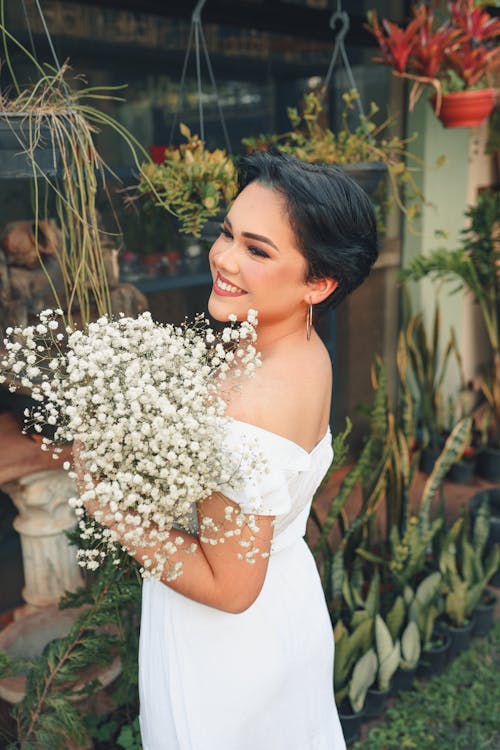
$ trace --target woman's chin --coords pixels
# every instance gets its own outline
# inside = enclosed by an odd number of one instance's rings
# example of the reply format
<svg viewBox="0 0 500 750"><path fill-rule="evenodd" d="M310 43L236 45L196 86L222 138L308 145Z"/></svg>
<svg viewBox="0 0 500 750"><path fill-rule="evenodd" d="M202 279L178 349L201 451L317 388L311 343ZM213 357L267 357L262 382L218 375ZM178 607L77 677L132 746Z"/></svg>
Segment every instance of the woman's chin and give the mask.
<svg viewBox="0 0 500 750"><path fill-rule="evenodd" d="M227 322L231 314L236 315L238 320L243 320L246 316L246 309L243 313L243 317L242 319L241 302L241 298L234 298L219 296L216 292L212 291L208 301L208 311L212 318L220 322Z"/></svg>
<svg viewBox="0 0 500 750"><path fill-rule="evenodd" d="M214 319L222 322L227 315L222 316L221 306L218 302L216 295L214 291L212 291L208 301L207 307L209 313Z"/></svg>

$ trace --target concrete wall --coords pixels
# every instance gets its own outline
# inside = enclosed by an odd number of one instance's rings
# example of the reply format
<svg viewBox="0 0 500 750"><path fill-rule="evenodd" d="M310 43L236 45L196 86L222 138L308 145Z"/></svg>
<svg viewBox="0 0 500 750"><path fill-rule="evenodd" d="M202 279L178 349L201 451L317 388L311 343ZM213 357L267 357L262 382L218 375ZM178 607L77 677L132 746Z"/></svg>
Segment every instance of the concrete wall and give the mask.
<svg viewBox="0 0 500 750"><path fill-rule="evenodd" d="M408 118L408 133L418 132L418 138L410 149L426 163L420 178L422 189L429 205L424 207L419 229L419 236L413 236L406 227L403 244L403 266L420 253L428 254L432 250L439 247L454 249L460 245L460 230L466 226L465 209L476 202L478 191L494 183L493 158L484 154L487 132L487 121L477 128L443 128L424 95ZM451 294L456 284L439 284L426 279L409 285L414 311L423 310L427 322L431 325L435 303L438 298L442 316L442 328L441 345L445 347L451 325L455 328L460 351L463 358L465 374L468 379L476 372L478 366L487 356L488 350L481 320L469 294L461 292ZM458 373L450 367L445 388L448 395L453 395L458 385ZM443 156L446 162L438 168L436 163Z"/></svg>

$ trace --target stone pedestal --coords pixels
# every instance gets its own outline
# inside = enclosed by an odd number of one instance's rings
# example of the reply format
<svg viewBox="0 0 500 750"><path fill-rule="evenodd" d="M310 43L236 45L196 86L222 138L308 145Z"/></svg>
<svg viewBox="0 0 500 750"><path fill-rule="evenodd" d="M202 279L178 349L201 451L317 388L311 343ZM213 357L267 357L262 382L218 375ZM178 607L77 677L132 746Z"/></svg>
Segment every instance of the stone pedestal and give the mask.
<svg viewBox="0 0 500 750"><path fill-rule="evenodd" d="M2 485L1 489L10 496L19 513L12 524L21 537L25 584L22 594L26 603L32 607L44 607L57 604L66 590L73 591L82 585L82 578L76 557L76 549L69 544L64 532L73 528L77 520L67 501L76 494L75 484L63 469L33 472Z"/></svg>
<svg viewBox="0 0 500 750"><path fill-rule="evenodd" d="M25 583L22 593L26 603L13 622L0 632L0 651L4 651L13 658L21 657L31 659L41 656L46 645L53 640L68 634L81 609L59 610L57 606L62 595L81 586L83 582L76 556L76 548L69 545L65 533L76 525L76 517L67 500L76 494L75 484L63 469L52 469L33 472L1 484L0 489L10 496L19 513L13 523L21 538ZM72 686L75 701L79 701L80 710L85 711L84 700L90 698L80 693L86 685L93 684L93 696L98 700L98 691L112 682L121 671L121 660L116 654L109 665L96 664L80 674L77 684ZM27 676L20 674L0 680L0 698L15 705L24 699ZM93 744L89 741L81 745L67 743L67 750L89 750Z"/></svg>

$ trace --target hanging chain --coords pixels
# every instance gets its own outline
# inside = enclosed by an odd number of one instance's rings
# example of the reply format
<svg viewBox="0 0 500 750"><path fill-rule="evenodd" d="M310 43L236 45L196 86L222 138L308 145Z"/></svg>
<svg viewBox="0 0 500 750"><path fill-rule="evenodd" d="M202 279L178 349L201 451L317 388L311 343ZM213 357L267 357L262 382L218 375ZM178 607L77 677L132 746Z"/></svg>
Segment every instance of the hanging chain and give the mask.
<svg viewBox="0 0 500 750"><path fill-rule="evenodd" d="M34 59L37 57L35 44L34 41L29 20L29 18L25 2L25 0L22 0L23 13L27 29L30 44Z"/></svg>
<svg viewBox="0 0 500 750"><path fill-rule="evenodd" d="M39 0L34 0L46 35L50 50L54 60L56 68L61 73L61 67L54 47L52 41L45 19L40 5ZM28 21L28 28L31 37L31 32ZM23 7L24 5L24 0L23 1Z"/></svg>
<svg viewBox="0 0 500 750"><path fill-rule="evenodd" d="M200 38L201 14L198 13L194 22L195 50L196 69L197 81L198 104L199 116L199 123L200 137L203 142L205 140L203 112L202 91L201 69L200 56Z"/></svg>
<svg viewBox="0 0 500 750"><path fill-rule="evenodd" d="M213 70L209 56L205 38L201 23L199 29L204 52L207 66L212 86L215 93L217 107L227 149L228 153L231 153L231 146L220 99Z"/></svg>
<svg viewBox="0 0 500 750"><path fill-rule="evenodd" d="M365 115L361 99L348 58L344 41L350 26L350 20L347 12L342 9L342 4L341 0L337 0L337 8L330 18L329 25L335 34L335 43L334 48L325 79L324 86L325 91L328 89L335 64L340 53L344 65L350 88L356 91L358 95L355 100L361 120L365 120Z"/></svg>
<svg viewBox="0 0 500 750"><path fill-rule="evenodd" d="M182 106L184 95L185 81L188 63L194 29L194 24L191 24L188 42L184 59L179 88L178 101L171 128L169 142L169 147L172 143L173 135Z"/></svg>
<svg viewBox="0 0 500 750"><path fill-rule="evenodd" d="M169 142L171 146L174 133L182 107L184 101L187 67L192 44L194 38L197 85L200 140L205 141L204 117L202 91L201 62L201 52L203 52L211 83L215 96L219 116L228 153L231 153L231 147L217 87L201 22L201 12L207 0L198 0L192 14L190 32L180 80L178 102L171 128Z"/></svg>
<svg viewBox="0 0 500 750"><path fill-rule="evenodd" d="M51 38L39 0L34 0L43 28L55 65L56 70L60 74L63 72ZM28 35L33 57L37 60L37 55L28 12L26 6L25 0L21 0ZM61 77L62 90L66 99L69 100L70 90L62 75Z"/></svg>

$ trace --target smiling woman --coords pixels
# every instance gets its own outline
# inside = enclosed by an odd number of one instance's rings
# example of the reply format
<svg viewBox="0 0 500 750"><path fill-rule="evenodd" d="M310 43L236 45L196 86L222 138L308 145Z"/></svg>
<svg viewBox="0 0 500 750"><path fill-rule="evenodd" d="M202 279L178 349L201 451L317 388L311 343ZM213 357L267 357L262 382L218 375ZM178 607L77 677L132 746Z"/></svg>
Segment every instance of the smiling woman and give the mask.
<svg viewBox="0 0 500 750"><path fill-rule="evenodd" d="M259 311L259 347L265 345L264 337L285 335L299 327L303 334L308 302L315 304L330 294L337 286L334 279L307 281L307 262L299 249L288 218L285 200L279 192L257 182L252 182L240 192L232 206L221 233L210 251L210 264L214 281L213 289L209 302L209 311L216 319L223 320L232 312L241 320L249 306Z"/></svg>
<svg viewBox="0 0 500 750"><path fill-rule="evenodd" d="M225 480L217 492L198 503L199 534L175 531L192 553L183 555L183 574L177 578L144 581L140 650L141 730L144 750L342 750L345 746L333 696L333 634L317 569L303 538L312 498L332 460L329 422L332 381L330 357L314 328L315 316L328 306L335 306L364 280L377 256L375 220L370 200L356 184L334 167L308 165L280 153L260 153L242 159L239 193L209 254L213 285L208 305L211 315L222 322L233 316L241 322L258 310L257 346L263 362L253 378L233 383L230 371L221 394L228 407L223 449L229 467L236 465L244 481ZM132 552L141 563L152 547L147 544ZM249 446L262 462L259 472L248 458Z"/></svg>

